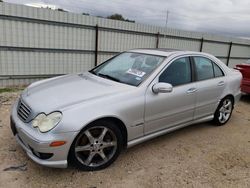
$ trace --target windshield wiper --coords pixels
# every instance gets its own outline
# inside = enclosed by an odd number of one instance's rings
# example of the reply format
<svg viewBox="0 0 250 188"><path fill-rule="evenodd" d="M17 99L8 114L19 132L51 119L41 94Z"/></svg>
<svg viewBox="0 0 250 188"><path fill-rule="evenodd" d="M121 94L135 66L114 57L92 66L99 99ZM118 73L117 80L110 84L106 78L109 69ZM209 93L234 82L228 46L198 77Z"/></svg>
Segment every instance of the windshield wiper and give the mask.
<svg viewBox="0 0 250 188"><path fill-rule="evenodd" d="M122 82L120 80L116 78L106 74L98 73L97 75L102 77L105 78L118 82Z"/></svg>

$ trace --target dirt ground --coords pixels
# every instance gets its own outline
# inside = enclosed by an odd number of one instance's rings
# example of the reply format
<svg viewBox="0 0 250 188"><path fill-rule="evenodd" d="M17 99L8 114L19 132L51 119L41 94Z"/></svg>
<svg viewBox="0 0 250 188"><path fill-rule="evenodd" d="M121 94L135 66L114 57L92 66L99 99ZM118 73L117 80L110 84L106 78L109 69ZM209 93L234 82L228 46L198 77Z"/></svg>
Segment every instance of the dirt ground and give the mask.
<svg viewBox="0 0 250 188"><path fill-rule="evenodd" d="M185 128L160 137L134 147L121 154L117 161L107 169L95 172L82 172L73 168L63 169L56 169L44 167L36 164L26 156L24 152L14 139L9 126L9 114L11 105L18 95L18 92L0 93L0 188L5 187L9 188L14 187L54 187L85 187L89 188L100 187L197 187L230 187L234 188L239 187L250 187L250 96L243 96L241 100L237 105L230 121L225 126L217 127L209 123L204 123L191 126ZM20 166L22 167L14 168Z"/></svg>

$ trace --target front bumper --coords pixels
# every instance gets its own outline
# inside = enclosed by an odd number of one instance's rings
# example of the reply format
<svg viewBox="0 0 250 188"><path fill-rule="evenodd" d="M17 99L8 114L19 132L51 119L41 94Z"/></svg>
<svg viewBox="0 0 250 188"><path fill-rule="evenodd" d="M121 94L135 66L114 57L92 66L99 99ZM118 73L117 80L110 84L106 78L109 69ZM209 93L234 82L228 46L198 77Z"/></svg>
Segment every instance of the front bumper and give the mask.
<svg viewBox="0 0 250 188"><path fill-rule="evenodd" d="M36 129L33 128L29 123L25 123L21 121L17 115L16 108L16 103L13 107L11 117L11 128L14 135L17 141L26 152L29 157L38 164L50 167L61 168L67 168L67 162L68 154L71 144L78 132L57 133L47 132L49 133L41 133ZM66 144L56 147L51 147L50 144L54 141L66 141Z"/></svg>

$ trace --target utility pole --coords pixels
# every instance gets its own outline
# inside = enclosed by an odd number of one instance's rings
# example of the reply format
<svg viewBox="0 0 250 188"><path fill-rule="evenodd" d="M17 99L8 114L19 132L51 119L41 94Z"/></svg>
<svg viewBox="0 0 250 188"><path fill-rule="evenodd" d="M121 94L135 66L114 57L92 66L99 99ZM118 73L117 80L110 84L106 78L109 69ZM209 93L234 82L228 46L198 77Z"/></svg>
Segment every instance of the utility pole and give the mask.
<svg viewBox="0 0 250 188"><path fill-rule="evenodd" d="M171 13L167 10L166 16L166 20L165 27L167 30L168 21L169 13Z"/></svg>
<svg viewBox="0 0 250 188"><path fill-rule="evenodd" d="M168 8L166 12L166 16L165 29L166 31L164 32L167 32L168 22L170 10L169 12ZM168 34L165 34L164 37L166 40L166 35Z"/></svg>

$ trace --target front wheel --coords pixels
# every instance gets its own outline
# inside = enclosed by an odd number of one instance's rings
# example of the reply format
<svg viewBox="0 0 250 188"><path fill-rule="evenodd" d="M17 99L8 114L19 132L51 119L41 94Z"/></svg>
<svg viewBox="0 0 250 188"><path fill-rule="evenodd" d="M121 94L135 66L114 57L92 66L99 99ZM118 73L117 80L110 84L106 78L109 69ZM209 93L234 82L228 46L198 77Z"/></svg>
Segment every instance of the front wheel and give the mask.
<svg viewBox="0 0 250 188"><path fill-rule="evenodd" d="M94 123L88 126L82 131L80 133L76 138L73 143L70 150L69 159L79 168L86 171L90 171L99 170L107 167L114 162L120 153L122 148L122 135L120 129L113 122L101 120Z"/></svg>
<svg viewBox="0 0 250 188"><path fill-rule="evenodd" d="M214 121L216 124L216 125L220 126L226 124L227 122L230 118L232 114L233 108L233 101L231 97L227 97L223 99L220 103L214 115Z"/></svg>

